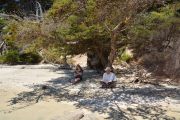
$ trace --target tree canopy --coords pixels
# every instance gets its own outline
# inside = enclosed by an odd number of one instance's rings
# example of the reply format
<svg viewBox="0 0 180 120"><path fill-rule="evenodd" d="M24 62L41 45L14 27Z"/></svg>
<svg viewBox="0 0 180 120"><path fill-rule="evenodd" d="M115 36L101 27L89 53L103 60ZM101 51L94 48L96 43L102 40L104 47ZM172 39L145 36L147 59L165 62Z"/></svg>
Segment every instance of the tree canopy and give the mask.
<svg viewBox="0 0 180 120"><path fill-rule="evenodd" d="M61 55L62 56L80 54L91 52L96 53L100 61L102 68L108 65L111 66L114 61L119 57L122 58L122 54L126 47L129 47L134 49L136 55L139 56L148 51L150 45L159 47L156 49L162 49L162 47L167 47L171 36L163 36L168 39L162 38L158 40L155 36L158 37L161 32L168 29L172 29L171 33L177 34L178 27L175 25L179 23L179 1L165 0L161 1L155 0L151 1L145 0L79 0L48 0L46 1L39 1L44 6L48 5L52 2L52 6L45 13L45 18L43 21L25 20L20 21L12 20L6 21L8 22L2 31L4 40L10 45L16 46L19 51L38 52L43 52L49 60L54 62L59 60ZM19 1L23 7L25 1ZM161 44L167 41L167 44ZM5 3L11 4L5 1L3 2Z"/></svg>

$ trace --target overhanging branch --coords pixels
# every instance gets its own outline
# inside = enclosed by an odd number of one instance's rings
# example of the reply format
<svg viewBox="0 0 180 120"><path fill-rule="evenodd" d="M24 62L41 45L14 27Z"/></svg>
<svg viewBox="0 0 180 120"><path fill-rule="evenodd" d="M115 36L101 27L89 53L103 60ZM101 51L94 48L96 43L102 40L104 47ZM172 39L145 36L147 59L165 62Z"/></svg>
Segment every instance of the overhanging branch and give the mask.
<svg viewBox="0 0 180 120"><path fill-rule="evenodd" d="M0 17L6 19L13 19L18 21L22 21L23 19L20 17L16 15L10 15L2 13L0 13Z"/></svg>
<svg viewBox="0 0 180 120"><path fill-rule="evenodd" d="M118 24L118 26L117 24L115 28L114 26L113 32L116 32L120 30L120 32L122 32L128 28L124 28L125 26L129 21L131 17L126 17L126 19Z"/></svg>

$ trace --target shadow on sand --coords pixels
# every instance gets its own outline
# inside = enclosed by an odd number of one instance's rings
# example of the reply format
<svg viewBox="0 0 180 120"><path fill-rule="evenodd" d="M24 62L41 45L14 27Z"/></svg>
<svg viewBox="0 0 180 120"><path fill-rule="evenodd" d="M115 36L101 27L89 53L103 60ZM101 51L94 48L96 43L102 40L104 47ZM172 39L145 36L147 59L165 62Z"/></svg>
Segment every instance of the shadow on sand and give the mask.
<svg viewBox="0 0 180 120"><path fill-rule="evenodd" d="M64 77L60 77L56 79L51 79L45 84L30 86L34 90L27 92L23 92L19 94L14 98L9 101L12 105L18 104L22 104L30 105L35 104L40 101L48 98L56 100L57 102L64 101L75 102L75 106L79 108L84 108L101 113L108 113L109 117L105 119L120 120L132 120L136 118L133 116L140 116L144 119L149 119L156 120L163 119L170 120L174 120L175 118L165 115L166 111L160 108L156 103L163 101L168 97L172 98L176 98L180 96L180 89L171 88L167 88L162 86L152 86L139 88L135 88L127 87L124 91L120 88L116 88L112 90L110 89L100 89L98 80L100 76L96 73L85 71L84 81L76 85L71 85L70 81L72 78L72 74L67 74L65 73ZM134 108L128 106L132 104L138 104L138 106ZM120 107L122 104L126 105L127 109Z"/></svg>

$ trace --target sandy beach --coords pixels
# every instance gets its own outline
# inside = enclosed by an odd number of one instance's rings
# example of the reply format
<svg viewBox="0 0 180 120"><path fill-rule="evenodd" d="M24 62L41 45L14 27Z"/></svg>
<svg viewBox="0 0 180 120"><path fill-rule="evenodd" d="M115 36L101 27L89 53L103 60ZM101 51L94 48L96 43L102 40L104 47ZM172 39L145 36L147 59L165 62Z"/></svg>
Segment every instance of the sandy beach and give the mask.
<svg viewBox="0 0 180 120"><path fill-rule="evenodd" d="M146 86L138 89L129 87L128 86L124 92L121 88L117 88L113 90L106 89L108 90L98 88L100 87L98 81L100 80L100 76L93 73L93 71L86 71L87 75L86 81L77 85L71 85L69 81L72 79L72 70L57 70L55 66L51 65L31 65L27 66L20 65L18 66L0 66L0 120L68 120L72 119L74 113L81 112L86 116L81 119L84 120L101 120L108 119L112 120L137 119L137 120L144 119L152 119L154 120L159 119L176 120L180 120L180 93L179 86L157 87L155 91L152 86ZM42 90L42 86L46 85L47 89ZM148 91L144 93L141 91ZM153 95L146 95L150 93Z"/></svg>
<svg viewBox="0 0 180 120"><path fill-rule="evenodd" d="M10 100L15 97L20 93L23 92L27 92L32 90L31 86L42 84L43 84L52 79L55 79L59 77L64 77L66 74L61 71L57 72L53 72L52 68L54 68L53 66L49 65L43 65L41 66L29 66L24 69L24 66L9 66L11 67L5 66L1 66L0 71L0 120L53 120L68 120L68 114L73 112L82 111L87 114L92 114L96 116L97 115L98 117L98 113L94 113L85 109L81 109L77 108L76 107L73 102L69 102L61 101L63 102L58 102L52 99L48 99L41 101L37 103L32 103L16 104L12 105ZM99 119L103 119L100 115Z"/></svg>

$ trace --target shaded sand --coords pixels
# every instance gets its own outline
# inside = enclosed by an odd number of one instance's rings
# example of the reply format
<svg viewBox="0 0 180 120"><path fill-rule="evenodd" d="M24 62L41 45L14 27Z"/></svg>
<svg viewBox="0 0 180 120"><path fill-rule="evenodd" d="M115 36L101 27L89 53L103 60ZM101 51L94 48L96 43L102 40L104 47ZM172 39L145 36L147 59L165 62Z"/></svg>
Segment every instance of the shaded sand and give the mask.
<svg viewBox="0 0 180 120"><path fill-rule="evenodd" d="M88 110L82 108L82 109L76 107L73 102L59 102L55 101L52 99L47 99L38 101L38 103L21 103L13 104L11 103L11 99L17 96L19 93L31 91L32 89L31 87L35 85L43 84L47 81L60 77L65 77L66 75L64 71L54 72L54 67L50 65L42 65L37 66L27 66L29 67L23 66L0 66L0 120L64 120L68 119L69 114L75 112L79 111L83 111L83 113L92 115L97 117L98 119L103 120L103 117L97 113L94 113Z"/></svg>
<svg viewBox="0 0 180 120"><path fill-rule="evenodd" d="M30 65L28 66L24 65L22 66L0 66L0 120L70 120L71 115L75 112L83 112L85 116L82 120L127 120L131 119L138 120L148 119L157 120L180 120L180 91L179 86L165 86L141 85L131 86L124 84L125 88L123 91L122 87L122 83L128 79L132 79L129 73L126 78L126 72L124 72L118 80L119 83L116 89L100 89L99 80L102 78L93 71L85 71L84 78L86 80L79 84L75 85L71 85L69 81L72 79L73 70L57 70L57 66L47 65ZM45 84L46 89L42 89ZM89 116L88 119L85 117Z"/></svg>
<svg viewBox="0 0 180 120"><path fill-rule="evenodd" d="M17 89L12 89L2 90L2 88L1 87L0 94L0 120L50 120L55 116L65 116L65 112L76 110L75 106L73 106L73 104L65 102L56 102L52 100L48 101L42 101L37 103L27 104L22 104L10 105L10 104L9 100L14 97L24 89L20 88L16 90ZM6 88L8 88L7 86Z"/></svg>

